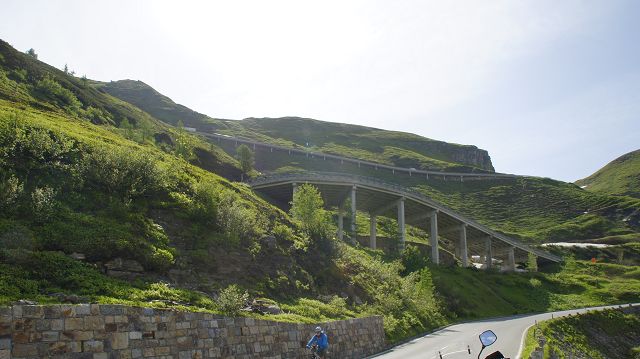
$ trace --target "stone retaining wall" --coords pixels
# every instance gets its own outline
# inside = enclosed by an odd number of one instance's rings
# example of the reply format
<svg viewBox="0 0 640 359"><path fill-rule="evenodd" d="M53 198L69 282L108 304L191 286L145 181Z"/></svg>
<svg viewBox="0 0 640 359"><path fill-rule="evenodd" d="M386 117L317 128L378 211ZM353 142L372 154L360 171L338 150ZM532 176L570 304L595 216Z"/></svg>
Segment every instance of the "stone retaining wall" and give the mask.
<svg viewBox="0 0 640 359"><path fill-rule="evenodd" d="M18 305L11 307L0 307L0 359L51 358L121 359L130 358L303 358L308 353L304 348L316 325L286 323L248 318L226 318L207 313L182 312L115 305L82 304L78 305ZM380 351L385 347L385 337L381 317L369 317L317 324L326 328L330 343L329 358L361 358Z"/></svg>

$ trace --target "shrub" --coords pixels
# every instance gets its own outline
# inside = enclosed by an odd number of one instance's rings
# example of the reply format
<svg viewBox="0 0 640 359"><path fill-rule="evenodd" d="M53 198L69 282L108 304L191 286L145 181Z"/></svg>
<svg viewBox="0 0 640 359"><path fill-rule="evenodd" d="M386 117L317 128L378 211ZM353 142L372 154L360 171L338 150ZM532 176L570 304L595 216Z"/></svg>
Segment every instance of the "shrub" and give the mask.
<svg viewBox="0 0 640 359"><path fill-rule="evenodd" d="M39 222L43 222L48 221L53 213L56 204L54 199L56 192L51 188L46 186L44 187L36 187L31 194L31 207L34 221Z"/></svg>
<svg viewBox="0 0 640 359"><path fill-rule="evenodd" d="M206 224L212 224L216 223L217 213L221 195L219 186L211 181L204 180L197 183L194 187L193 201L190 210L192 218Z"/></svg>
<svg viewBox="0 0 640 359"><path fill-rule="evenodd" d="M47 75L36 83L34 88L36 95L46 100L48 100L58 106L65 109L70 112L77 113L81 108L82 104L72 92L61 85L51 77Z"/></svg>
<svg viewBox="0 0 640 359"><path fill-rule="evenodd" d="M248 208L244 201L240 200L238 195L228 190L222 193L218 213L218 222L220 227L234 243L239 241L248 239L252 236L257 236L263 234L263 223L260 221L256 212L253 208Z"/></svg>
<svg viewBox="0 0 640 359"><path fill-rule="evenodd" d="M124 203L128 203L138 198L151 195L158 192L163 188L165 173L156 166L154 158L143 152L117 148L99 147L84 156L83 163L84 177L89 186L94 187L102 192L118 198Z"/></svg>
<svg viewBox="0 0 640 359"><path fill-rule="evenodd" d="M20 177L28 179L35 178L39 181L46 179L61 182L61 178L70 171L73 163L78 157L77 143L63 135L59 133L35 127L27 127L16 116L5 121L0 121L0 165L6 166Z"/></svg>
<svg viewBox="0 0 640 359"><path fill-rule="evenodd" d="M224 314L228 316L237 316L247 303L249 296L247 292L240 289L237 285L234 284L229 286L221 291L218 298L217 305L218 309Z"/></svg>
<svg viewBox="0 0 640 359"><path fill-rule="evenodd" d="M23 192L23 185L14 175L10 175L6 180L0 178L0 210L6 210L10 209L12 205L14 205L18 198Z"/></svg>
<svg viewBox="0 0 640 359"><path fill-rule="evenodd" d="M403 274L407 275L406 274L417 271L426 267L429 261L427 256L423 255L420 251L419 248L413 245L408 245L402 253L402 257L401 258L404 269Z"/></svg>
<svg viewBox="0 0 640 359"><path fill-rule="evenodd" d="M324 202L318 190L315 186L308 184L303 184L296 189L292 200L290 213L294 219L298 222L305 232L314 239L326 238L330 236L330 224L331 222L329 213L324 208Z"/></svg>
<svg viewBox="0 0 640 359"><path fill-rule="evenodd" d="M109 113L101 109L90 106L84 111L84 117L93 123L101 125L106 124L114 124L113 116Z"/></svg>

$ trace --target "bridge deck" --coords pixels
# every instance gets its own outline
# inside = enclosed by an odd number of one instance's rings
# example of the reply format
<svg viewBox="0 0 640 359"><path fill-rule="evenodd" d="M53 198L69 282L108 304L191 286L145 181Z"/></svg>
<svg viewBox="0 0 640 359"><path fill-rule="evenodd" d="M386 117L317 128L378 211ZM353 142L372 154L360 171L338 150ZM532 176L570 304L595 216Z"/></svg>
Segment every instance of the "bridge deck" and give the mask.
<svg viewBox="0 0 640 359"><path fill-rule="evenodd" d="M516 260L525 260L530 252L541 258L556 262L562 260L557 256L529 246L521 242L497 232L467 217L460 214L417 191L401 186L366 177L334 173L296 173L264 177L254 180L251 184L252 188L266 196L282 208L287 208L293 194L293 185L308 183L318 187L327 206L338 206L350 197L352 188L356 189L357 210L380 216L395 218L397 211L396 203L400 199L404 198L404 221L408 224L425 230L429 233L433 233L429 213L437 211L437 237L445 239L444 243L454 247L459 247L460 225L466 225L466 241L469 255L477 255L484 256L487 252L487 239L491 238L491 247L493 258L507 258L511 250Z"/></svg>

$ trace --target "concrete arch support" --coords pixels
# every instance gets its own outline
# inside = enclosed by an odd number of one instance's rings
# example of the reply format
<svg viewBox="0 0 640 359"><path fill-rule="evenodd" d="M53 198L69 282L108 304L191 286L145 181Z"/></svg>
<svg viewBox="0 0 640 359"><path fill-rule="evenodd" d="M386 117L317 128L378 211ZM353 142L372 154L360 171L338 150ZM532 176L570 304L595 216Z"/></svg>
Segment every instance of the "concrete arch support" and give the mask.
<svg viewBox="0 0 640 359"><path fill-rule="evenodd" d="M405 198L403 197L398 200L397 208L398 206L398 221L399 241L398 248L401 253L405 249L405 238L406 234L405 225Z"/></svg>
<svg viewBox="0 0 640 359"><path fill-rule="evenodd" d="M439 246L438 233L438 212L439 211L435 210L430 213L429 219L430 217L430 234L431 256L432 262L437 265L439 262L439 251L438 244Z"/></svg>
<svg viewBox="0 0 640 359"><path fill-rule="evenodd" d="M353 243L357 242L357 218L356 195L356 187L357 186L353 185L350 192L351 208L351 225L350 232L352 237L352 241Z"/></svg>
<svg viewBox="0 0 640 359"><path fill-rule="evenodd" d="M485 242L485 267L486 269L490 269L492 267L493 261L492 239L492 237L488 236L490 237L486 237Z"/></svg>
<svg viewBox="0 0 640 359"><path fill-rule="evenodd" d="M460 256L462 267L468 267L469 263L468 258L467 235L467 226L466 224L462 224L461 226L460 224L459 235L459 240Z"/></svg>
<svg viewBox="0 0 640 359"><path fill-rule="evenodd" d="M372 249L376 249L377 243L377 217L374 215L370 215L370 248Z"/></svg>

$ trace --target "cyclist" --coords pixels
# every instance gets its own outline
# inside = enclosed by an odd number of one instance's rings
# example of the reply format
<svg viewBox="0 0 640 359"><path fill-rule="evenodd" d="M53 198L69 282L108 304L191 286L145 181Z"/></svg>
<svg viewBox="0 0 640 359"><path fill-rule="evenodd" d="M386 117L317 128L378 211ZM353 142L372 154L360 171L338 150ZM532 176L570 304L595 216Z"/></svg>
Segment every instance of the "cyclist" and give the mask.
<svg viewBox="0 0 640 359"><path fill-rule="evenodd" d="M307 345L307 348L311 348L314 344L317 348L316 354L321 358L325 358L325 357L329 343L328 342L328 337L320 327L315 327L315 334L312 336Z"/></svg>

